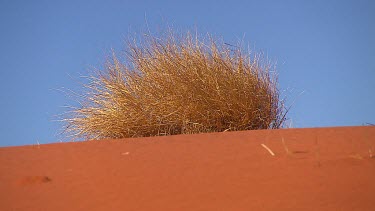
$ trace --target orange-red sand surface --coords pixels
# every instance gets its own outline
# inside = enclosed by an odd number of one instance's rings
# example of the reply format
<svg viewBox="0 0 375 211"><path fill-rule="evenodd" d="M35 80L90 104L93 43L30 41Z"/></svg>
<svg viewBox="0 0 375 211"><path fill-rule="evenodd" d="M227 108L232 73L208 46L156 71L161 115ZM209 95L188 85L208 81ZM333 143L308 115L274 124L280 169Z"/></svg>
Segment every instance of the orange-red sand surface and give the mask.
<svg viewBox="0 0 375 211"><path fill-rule="evenodd" d="M267 130L190 135L114 140L90 141L0 148L0 210L142 210L277 210L375 210L375 127L347 127Z"/></svg>

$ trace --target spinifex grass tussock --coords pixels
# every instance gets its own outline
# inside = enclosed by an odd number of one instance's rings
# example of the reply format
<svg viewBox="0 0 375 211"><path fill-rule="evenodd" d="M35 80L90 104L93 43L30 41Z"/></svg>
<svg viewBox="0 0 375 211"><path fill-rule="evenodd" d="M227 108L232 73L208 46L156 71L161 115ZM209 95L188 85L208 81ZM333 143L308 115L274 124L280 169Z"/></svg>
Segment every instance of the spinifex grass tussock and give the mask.
<svg viewBox="0 0 375 211"><path fill-rule="evenodd" d="M277 88L277 79L270 64L263 61L261 56L245 53L240 49L209 38L207 42L191 35L179 36L169 32L166 36L159 38L146 35L142 38L142 42L134 41L128 43L125 59L123 63L114 55L111 61L107 64L106 68L89 77L90 81L85 86L87 91L81 100L81 107L71 110L68 118L64 119L66 126L66 133L75 138L93 139L135 137L229 131L280 128L285 120L285 110Z"/></svg>

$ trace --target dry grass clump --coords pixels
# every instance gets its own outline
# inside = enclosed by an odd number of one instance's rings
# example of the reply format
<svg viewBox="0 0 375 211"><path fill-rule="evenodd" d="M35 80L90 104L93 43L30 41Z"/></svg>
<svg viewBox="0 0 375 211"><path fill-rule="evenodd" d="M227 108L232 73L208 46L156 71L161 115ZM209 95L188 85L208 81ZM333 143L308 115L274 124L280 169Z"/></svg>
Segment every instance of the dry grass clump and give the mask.
<svg viewBox="0 0 375 211"><path fill-rule="evenodd" d="M90 77L90 82L85 85L87 91L82 100L80 108L76 108L71 111L69 118L63 119L66 123L66 133L76 138L92 139L136 137L228 131L280 128L285 119L286 112L280 99L275 75L271 75L270 65L262 62L260 55L252 56L246 54L241 50L210 38L208 42L201 41L196 37L189 35L178 37L171 33L163 38L158 38L146 35L141 43L136 41L129 43L125 62L120 62L115 55L105 69Z"/></svg>

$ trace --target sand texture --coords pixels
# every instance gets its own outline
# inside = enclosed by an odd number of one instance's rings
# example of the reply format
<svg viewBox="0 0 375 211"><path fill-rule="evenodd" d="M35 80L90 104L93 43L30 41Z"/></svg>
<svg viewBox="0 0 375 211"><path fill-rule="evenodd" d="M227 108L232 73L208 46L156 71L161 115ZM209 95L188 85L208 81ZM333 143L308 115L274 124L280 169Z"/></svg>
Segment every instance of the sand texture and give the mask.
<svg viewBox="0 0 375 211"><path fill-rule="evenodd" d="M267 130L217 133L206 134L114 140L90 141L0 148L0 210L91 210L179 210L306 210L375 210L375 127L371 126L361 127L345 127Z"/></svg>

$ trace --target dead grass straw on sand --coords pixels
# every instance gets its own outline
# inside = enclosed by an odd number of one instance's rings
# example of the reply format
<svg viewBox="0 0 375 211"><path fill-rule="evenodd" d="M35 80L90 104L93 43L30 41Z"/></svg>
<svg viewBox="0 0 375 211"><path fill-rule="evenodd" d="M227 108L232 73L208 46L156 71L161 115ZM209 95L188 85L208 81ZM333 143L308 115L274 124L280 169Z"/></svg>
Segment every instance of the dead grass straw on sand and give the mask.
<svg viewBox="0 0 375 211"><path fill-rule="evenodd" d="M178 36L171 32L160 38L144 35L140 41L136 40L129 42L126 51L126 57L122 63L114 54L112 59L104 69L88 77L90 82L84 85L87 91L81 99L81 107L72 109L64 120L66 134L75 138L92 139L138 137L213 132L280 128L284 122L286 113L283 103L279 98L277 79L272 67L261 55L253 55L249 53L244 53L242 49L225 44L212 38L201 40L196 36L189 34Z"/></svg>

